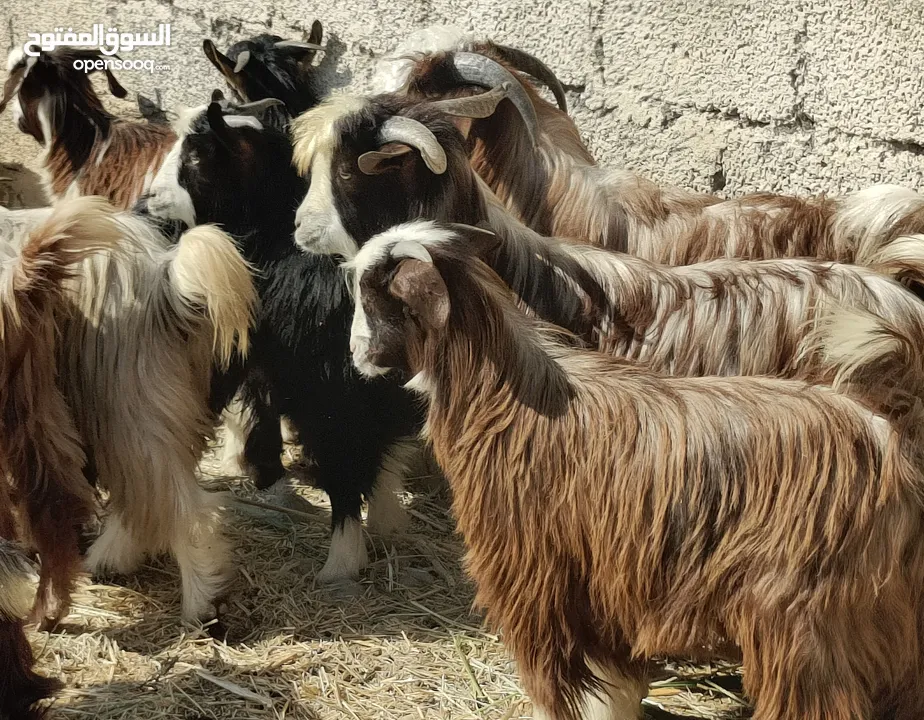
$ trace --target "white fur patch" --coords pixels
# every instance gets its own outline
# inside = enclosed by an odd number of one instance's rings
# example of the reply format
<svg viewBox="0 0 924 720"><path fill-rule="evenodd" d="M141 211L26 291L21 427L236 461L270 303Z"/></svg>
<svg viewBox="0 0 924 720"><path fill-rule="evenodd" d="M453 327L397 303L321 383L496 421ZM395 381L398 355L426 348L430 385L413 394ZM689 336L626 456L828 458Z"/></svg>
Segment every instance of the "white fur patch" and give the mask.
<svg viewBox="0 0 924 720"><path fill-rule="evenodd" d="M332 535L331 545L327 561L317 576L318 583L329 583L347 579L355 579L366 566L368 559L361 523L354 519L348 518L341 528L336 529Z"/></svg>
<svg viewBox="0 0 924 720"><path fill-rule="evenodd" d="M435 394L436 388L431 378L423 371L419 372L404 385L405 388L413 391L425 396L431 396Z"/></svg>
<svg viewBox="0 0 924 720"><path fill-rule="evenodd" d="M87 553L86 564L88 571L95 576L109 571L124 575L134 572L140 564L144 554L144 548L140 548L132 534L128 532L121 516L114 512L105 521L103 532L99 536L94 542Z"/></svg>
<svg viewBox="0 0 924 720"><path fill-rule="evenodd" d="M334 152L329 148L325 148L315 153L311 168L311 181L309 189L296 214L295 242L305 251L311 253L340 255L346 258L354 257L359 249L358 245L344 228L334 200L331 173Z"/></svg>
<svg viewBox="0 0 924 720"><path fill-rule="evenodd" d="M196 223L196 215L192 199L188 191L179 184L179 174L182 150L184 139L182 135L174 145L166 156L160 169L150 184L150 195L148 201L148 210L153 216L171 220L179 220L185 223L189 227L194 227Z"/></svg>
<svg viewBox="0 0 924 720"><path fill-rule="evenodd" d="M404 88L415 61L405 56L420 53L433 53L463 49L473 38L471 34L454 25L433 25L413 32L390 53L378 62L371 84L373 93L396 92Z"/></svg>

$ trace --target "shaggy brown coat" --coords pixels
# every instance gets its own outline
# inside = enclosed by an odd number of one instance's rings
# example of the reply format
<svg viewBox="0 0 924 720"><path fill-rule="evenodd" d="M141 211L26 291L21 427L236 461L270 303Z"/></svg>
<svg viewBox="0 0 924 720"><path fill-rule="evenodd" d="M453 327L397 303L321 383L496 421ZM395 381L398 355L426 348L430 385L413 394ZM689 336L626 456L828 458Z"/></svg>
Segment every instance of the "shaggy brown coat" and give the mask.
<svg viewBox="0 0 924 720"><path fill-rule="evenodd" d="M428 429L437 458L453 489L455 514L468 548L467 567L477 583L477 600L514 654L539 717L572 720L604 710L608 717L637 717L645 691L646 659L656 655L708 655L728 637L741 649L746 693L754 700L754 720L849 720L886 716L910 720L924 713L922 646L924 582L924 479L921 475L920 410L895 426L830 388L766 378L668 378L624 360L562 346L554 329L520 314L502 281L484 265L454 249L395 246L389 253L370 244L357 258L357 313L367 316L354 326L355 359L359 368L403 366L430 398Z"/></svg>
<svg viewBox="0 0 924 720"><path fill-rule="evenodd" d="M95 252L113 249L119 236L107 212L87 202L61 204L46 221L29 234L20 250L5 241L0 242L0 669L0 716L7 718L31 718L30 705L51 694L56 684L32 673L32 653L21 626L30 603L32 619L52 626L68 612L73 583L80 566L78 536L92 512L92 490L82 471L86 459L68 406L58 387L55 360L58 341L54 314L62 299L64 281L75 272L74 266ZM42 558L38 592L33 594L28 566L9 542L19 537L35 546Z"/></svg>
<svg viewBox="0 0 924 720"><path fill-rule="evenodd" d="M87 561L92 572L133 572L146 554L170 551L177 558L182 582L184 618L191 621L214 618L216 597L223 591L229 572L227 551L217 519L217 497L198 486L196 468L216 422L208 403L213 362L226 365L236 350L246 352L255 296L249 269L229 236L209 225L187 231L174 246L143 220L128 213L117 213L118 252L99 253L87 259L65 285L66 295L55 315L62 337L57 356L60 384L74 412L76 424L101 484L109 492L110 510L102 533L89 550ZM18 211L28 219L36 217L36 211Z"/></svg>

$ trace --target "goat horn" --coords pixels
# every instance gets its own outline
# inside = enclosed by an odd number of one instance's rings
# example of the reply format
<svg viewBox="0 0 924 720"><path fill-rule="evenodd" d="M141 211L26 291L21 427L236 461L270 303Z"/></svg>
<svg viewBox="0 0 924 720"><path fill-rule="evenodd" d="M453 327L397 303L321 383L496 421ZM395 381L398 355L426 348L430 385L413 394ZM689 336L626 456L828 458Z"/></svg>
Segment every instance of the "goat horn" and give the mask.
<svg viewBox="0 0 924 720"><path fill-rule="evenodd" d="M244 50L239 54L233 71L235 74L240 73L249 61L251 56L249 50Z"/></svg>
<svg viewBox="0 0 924 720"><path fill-rule="evenodd" d="M414 119L402 116L393 116L384 122L379 133L379 141L382 146L390 142L401 142L418 150L428 168L435 174L443 174L447 168L447 160L445 152L434 134L425 125Z"/></svg>
<svg viewBox="0 0 924 720"><path fill-rule="evenodd" d="M501 64L481 54L466 52L455 52L452 57L452 62L460 78L469 83L488 89L508 83L507 96L517 109L525 124L533 144L536 144L539 132L539 124L535 109L529 96L522 84Z"/></svg>
<svg viewBox="0 0 924 720"><path fill-rule="evenodd" d="M484 93L471 96L441 100L429 103L430 107L448 115L471 118L485 118L490 116L494 113L499 102L508 96L511 83L504 84Z"/></svg>
<svg viewBox="0 0 924 720"><path fill-rule="evenodd" d="M324 46L311 42L307 42L292 40L281 40L274 43L274 48L279 49L295 49L309 51L321 51L325 50Z"/></svg>
<svg viewBox="0 0 924 720"><path fill-rule="evenodd" d="M564 112L568 112L567 102L563 86L552 70L544 63L534 56L522 50L498 44L491 44L503 60L516 69L532 77L546 85L553 94L560 109Z"/></svg>
<svg viewBox="0 0 924 720"><path fill-rule="evenodd" d="M392 247L391 256L395 258L407 258L419 260L431 264L433 263L432 257L428 251L424 246L417 242L406 240L401 240Z"/></svg>
<svg viewBox="0 0 924 720"><path fill-rule="evenodd" d="M282 100L275 98L267 98L235 106L233 108L234 113L238 115L248 115L257 117L271 107L279 106L285 104Z"/></svg>

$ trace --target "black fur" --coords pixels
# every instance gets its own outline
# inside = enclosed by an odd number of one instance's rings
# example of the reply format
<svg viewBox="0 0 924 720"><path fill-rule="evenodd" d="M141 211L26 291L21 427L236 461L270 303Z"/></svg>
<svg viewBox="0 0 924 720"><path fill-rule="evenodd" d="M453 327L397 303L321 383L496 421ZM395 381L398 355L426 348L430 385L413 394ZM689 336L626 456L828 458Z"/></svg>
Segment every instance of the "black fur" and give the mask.
<svg viewBox="0 0 924 720"><path fill-rule="evenodd" d="M372 98L364 109L339 119L335 128L338 144L330 174L335 207L346 231L359 247L377 234L397 224L420 218L437 221L489 227L489 216L474 172L469 163L467 143L451 119L423 104L410 104L400 96L385 94ZM484 258L535 314L582 337L589 337L601 321L600 313L612 314L604 291L580 265L560 250L558 241L550 241L523 226L521 233L504 233L494 251ZM437 175L430 171L416 152L398 156L383 173L367 175L358 170L358 158L364 153L379 148L379 128L392 115L403 115L419 121L431 130L446 153L448 166L445 173ZM574 291L579 286L584 295Z"/></svg>
<svg viewBox="0 0 924 720"><path fill-rule="evenodd" d="M273 128L226 127L219 139L203 113L184 141L179 176L180 184L191 194L198 222L217 223L237 237L244 256L255 267L260 306L243 385L243 398L258 417L245 449L246 460L259 472L259 484L265 486L281 477L279 417L286 414L292 421L307 452L316 459L318 485L330 495L334 530L348 518L359 520L362 496L371 493L384 454L398 438L418 432L423 416L416 400L393 379L365 380L353 368L349 344L353 305L345 276L336 258L302 254L293 242L295 210L307 191L307 183L291 168L292 150L287 136ZM241 380L241 367L236 377L227 374L217 381L215 409L231 398Z"/></svg>
<svg viewBox="0 0 924 720"><path fill-rule="evenodd" d="M274 97L284 102L284 107L272 108L265 114L265 121L280 129L287 126L289 119L318 104L325 90L309 64L316 51L299 48L278 48L274 45L285 38L270 34L261 34L235 43L228 50L224 59L208 57L226 78L228 85L236 100L243 102L251 102ZM247 50L250 54L250 59L240 72L234 74L233 69L241 53ZM314 21L310 41L316 43L320 42L322 31L320 22Z"/></svg>

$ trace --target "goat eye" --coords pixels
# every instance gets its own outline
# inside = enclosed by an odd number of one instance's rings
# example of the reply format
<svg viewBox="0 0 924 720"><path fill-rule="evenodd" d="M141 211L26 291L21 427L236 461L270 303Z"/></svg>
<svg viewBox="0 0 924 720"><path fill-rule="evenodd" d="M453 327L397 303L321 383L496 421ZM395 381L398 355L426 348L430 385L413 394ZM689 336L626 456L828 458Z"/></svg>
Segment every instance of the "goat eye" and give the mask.
<svg viewBox="0 0 924 720"><path fill-rule="evenodd" d="M339 177L343 180L348 180L352 177L352 173L348 172L342 170L340 171L339 172Z"/></svg>

